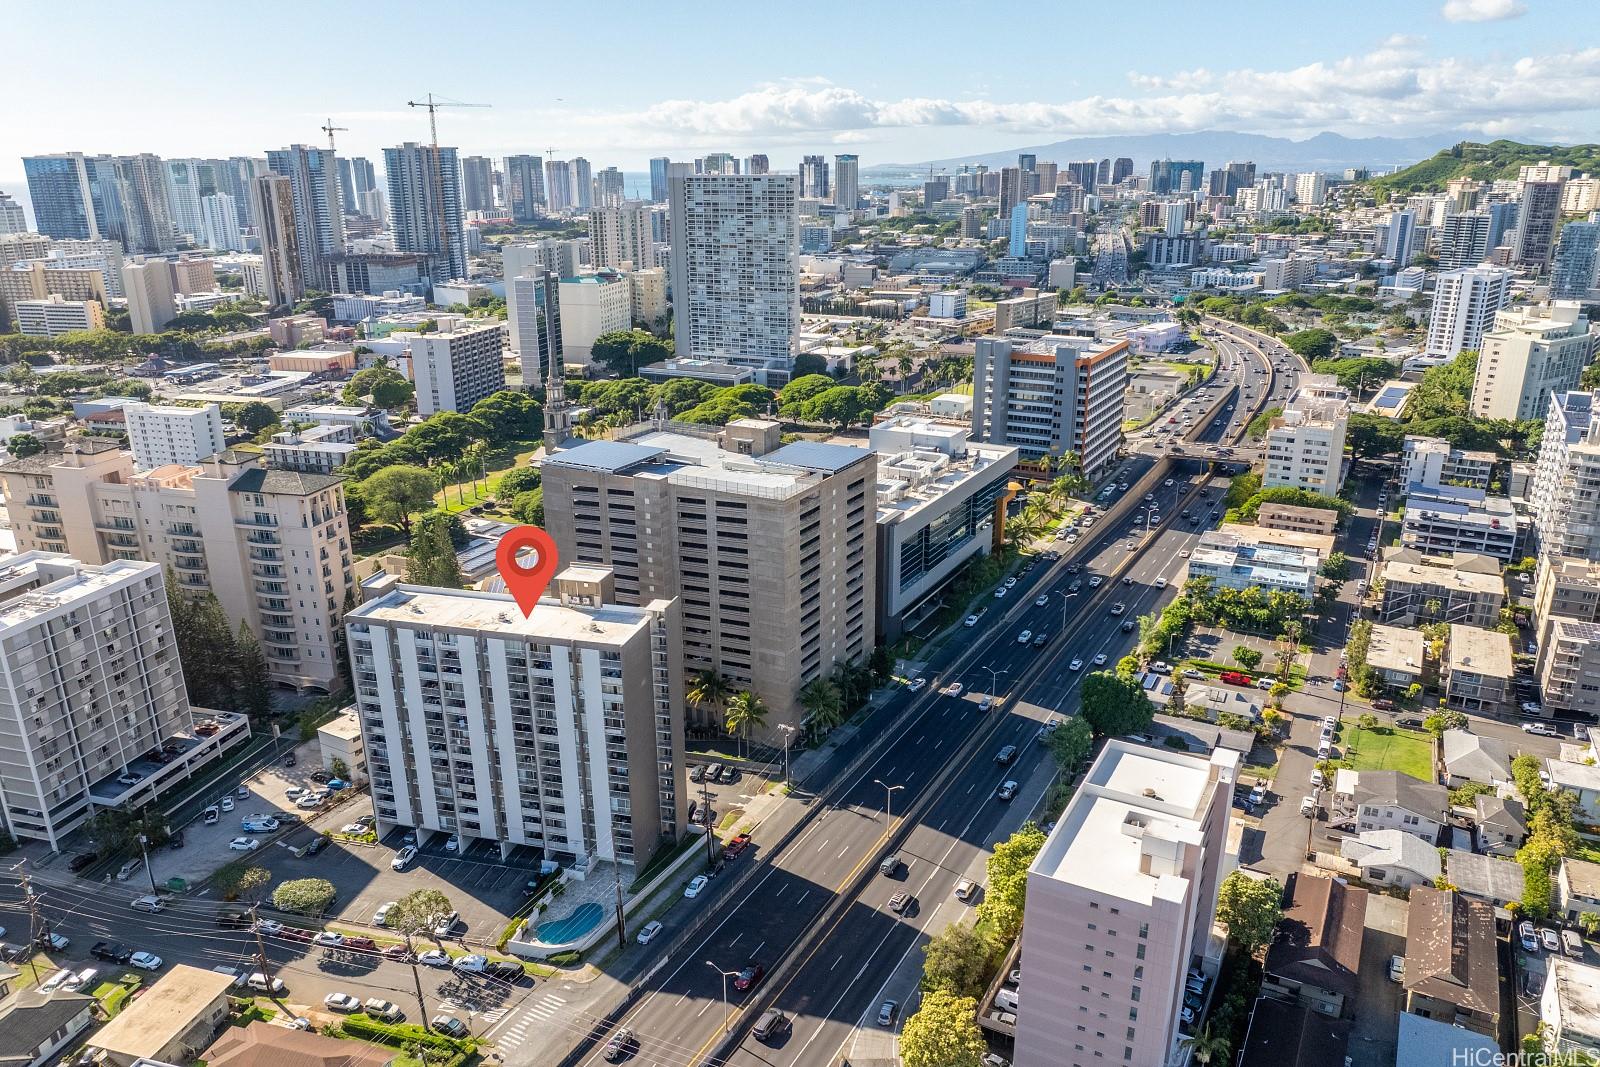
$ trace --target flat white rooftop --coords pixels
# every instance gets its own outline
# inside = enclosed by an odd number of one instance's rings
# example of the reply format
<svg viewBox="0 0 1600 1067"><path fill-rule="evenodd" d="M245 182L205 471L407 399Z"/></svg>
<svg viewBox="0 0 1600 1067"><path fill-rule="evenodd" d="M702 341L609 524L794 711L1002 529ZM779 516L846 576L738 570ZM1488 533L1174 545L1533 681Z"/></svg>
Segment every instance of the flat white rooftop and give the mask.
<svg viewBox="0 0 1600 1067"><path fill-rule="evenodd" d="M614 605L581 608L566 606L553 599L542 599L527 618L509 594L400 585L385 595L350 612L345 619L355 622L372 622L425 630L463 631L503 637L596 645L623 644L650 624L651 615L642 608Z"/></svg>
<svg viewBox="0 0 1600 1067"><path fill-rule="evenodd" d="M1237 761L1239 754L1221 749L1210 759L1113 740L1103 750L1033 864L1031 872L1103 894L1147 905L1159 897L1172 897L1174 876L1144 874L1140 836L1129 829L1139 825L1160 837L1199 843L1203 836L1203 818L1213 784L1212 760Z"/></svg>
<svg viewBox="0 0 1600 1067"><path fill-rule="evenodd" d="M159 565L140 561L116 560L100 566L82 564L69 556L45 553L27 553L0 559L0 582L9 585L37 580L44 583L0 604L0 637L15 628L28 626L39 618L95 600L112 588L154 573L159 576Z"/></svg>

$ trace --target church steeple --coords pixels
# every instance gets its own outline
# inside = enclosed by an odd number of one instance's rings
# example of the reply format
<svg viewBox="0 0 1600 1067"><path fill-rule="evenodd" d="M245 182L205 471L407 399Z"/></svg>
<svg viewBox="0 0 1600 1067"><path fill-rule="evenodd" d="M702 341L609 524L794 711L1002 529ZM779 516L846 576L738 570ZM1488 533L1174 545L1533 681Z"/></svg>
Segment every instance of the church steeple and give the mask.
<svg viewBox="0 0 1600 1067"><path fill-rule="evenodd" d="M546 384L546 394L543 412L544 418L544 446L546 455L558 452L573 435L573 421L572 406L566 398L564 390L564 366L552 361Z"/></svg>

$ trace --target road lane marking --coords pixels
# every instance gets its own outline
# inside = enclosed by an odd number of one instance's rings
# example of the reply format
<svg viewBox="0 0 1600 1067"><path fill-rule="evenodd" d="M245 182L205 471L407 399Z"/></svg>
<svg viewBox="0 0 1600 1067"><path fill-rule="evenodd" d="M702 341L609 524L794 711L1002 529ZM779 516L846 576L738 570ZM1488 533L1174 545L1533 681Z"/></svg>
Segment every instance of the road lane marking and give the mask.
<svg viewBox="0 0 1600 1067"><path fill-rule="evenodd" d="M837 856L836 858L843 858L848 851L849 846L847 845Z"/></svg>

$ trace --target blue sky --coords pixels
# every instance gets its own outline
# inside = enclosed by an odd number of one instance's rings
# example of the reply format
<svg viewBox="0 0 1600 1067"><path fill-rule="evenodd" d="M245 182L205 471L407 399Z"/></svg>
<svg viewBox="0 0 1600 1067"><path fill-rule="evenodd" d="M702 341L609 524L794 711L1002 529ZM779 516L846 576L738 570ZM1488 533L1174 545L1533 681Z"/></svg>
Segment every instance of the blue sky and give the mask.
<svg viewBox="0 0 1600 1067"><path fill-rule="evenodd" d="M1358 136L1473 130L1488 136L1600 141L1600 2L1577 0L1345 0L1328 6L1277 0L1235 0L1225 5L1055 3L1024 10L986 3L700 3L608 4L303 2L193 4L8 0L0 27L9 42L0 72L0 188L15 188L22 154L66 150L192 156L252 155L291 142L319 143L327 115L342 125L340 152L377 157L382 145L427 138L426 117L404 105L428 91L494 107L441 111L441 141L481 155L545 150L638 171L653 154L684 158L711 150L768 152L775 167L792 168L805 151L857 151L866 166L997 150L1074 136L1222 129L1300 137L1327 130Z"/></svg>

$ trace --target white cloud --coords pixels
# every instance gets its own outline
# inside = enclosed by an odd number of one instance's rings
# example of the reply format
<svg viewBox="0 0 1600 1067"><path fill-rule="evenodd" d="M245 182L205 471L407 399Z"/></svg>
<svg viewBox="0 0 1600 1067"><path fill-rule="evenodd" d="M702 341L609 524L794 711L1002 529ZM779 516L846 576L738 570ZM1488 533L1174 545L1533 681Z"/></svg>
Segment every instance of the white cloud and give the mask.
<svg viewBox="0 0 1600 1067"><path fill-rule="evenodd" d="M1545 125L1591 126L1600 96L1600 48L1495 61L1428 56L1416 38L1390 37L1367 53L1280 70L1197 70L1159 75L1129 73L1130 93L1051 101L956 100L924 97L880 100L849 87L814 79L762 85L729 100L667 100L630 114L567 115L568 121L593 132L627 130L630 140L653 145L710 145L728 141L785 143L826 139L841 143L866 139L869 131L971 127L1008 133L1084 136L1225 129L1291 135L1332 130L1350 135L1417 133L1445 130L1503 130Z"/></svg>
<svg viewBox="0 0 1600 1067"><path fill-rule="evenodd" d="M1527 9L1525 5L1514 0L1447 0L1440 11L1445 19L1452 22L1481 22L1496 21L1520 16L1526 13Z"/></svg>

